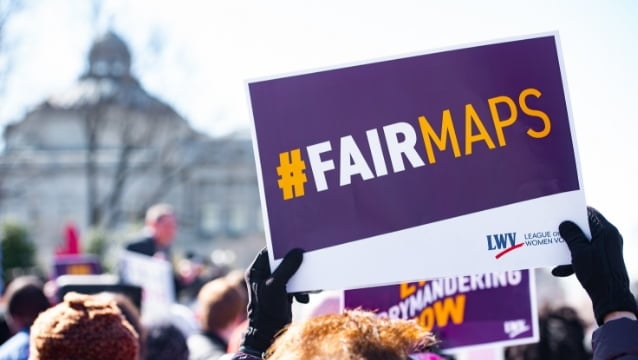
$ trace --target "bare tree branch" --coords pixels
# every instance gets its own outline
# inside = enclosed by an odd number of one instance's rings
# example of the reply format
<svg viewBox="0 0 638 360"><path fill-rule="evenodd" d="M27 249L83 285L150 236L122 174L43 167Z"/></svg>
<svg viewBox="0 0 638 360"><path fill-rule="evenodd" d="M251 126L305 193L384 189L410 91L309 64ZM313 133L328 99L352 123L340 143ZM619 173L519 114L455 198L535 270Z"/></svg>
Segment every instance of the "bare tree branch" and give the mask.
<svg viewBox="0 0 638 360"><path fill-rule="evenodd" d="M25 0L0 0L0 95L4 92L8 78L12 68L12 60L10 55L12 44L8 44L6 40L6 32L8 23L14 15L23 9Z"/></svg>

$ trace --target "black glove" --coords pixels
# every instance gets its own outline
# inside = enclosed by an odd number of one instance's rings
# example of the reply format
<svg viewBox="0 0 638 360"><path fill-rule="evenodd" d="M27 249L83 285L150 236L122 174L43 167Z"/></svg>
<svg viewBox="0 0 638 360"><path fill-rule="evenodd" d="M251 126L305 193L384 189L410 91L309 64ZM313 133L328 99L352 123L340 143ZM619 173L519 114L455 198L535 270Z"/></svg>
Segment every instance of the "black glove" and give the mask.
<svg viewBox="0 0 638 360"><path fill-rule="evenodd" d="M292 321L292 313L291 308L293 296L300 302L307 303L309 299L307 294L287 294L286 285L302 263L303 253L302 249L294 249L289 252L271 275L268 254L264 248L256 257L246 273L246 279L249 290L248 314L249 324L243 342L241 350L261 357L273 341L276 335L288 324Z"/></svg>
<svg viewBox="0 0 638 360"><path fill-rule="evenodd" d="M632 312L638 316L638 309L636 301L629 288L629 280L622 253L623 243L622 236L614 225L610 223L595 209L588 207L588 221L592 236L591 243L586 237L578 226L570 221L565 221L560 224L559 229L560 235L566 242L572 255L572 264L558 266L551 271L554 276L568 276L575 272L577 278L591 299L596 320L599 325L603 324L605 316L614 311L627 311Z"/></svg>

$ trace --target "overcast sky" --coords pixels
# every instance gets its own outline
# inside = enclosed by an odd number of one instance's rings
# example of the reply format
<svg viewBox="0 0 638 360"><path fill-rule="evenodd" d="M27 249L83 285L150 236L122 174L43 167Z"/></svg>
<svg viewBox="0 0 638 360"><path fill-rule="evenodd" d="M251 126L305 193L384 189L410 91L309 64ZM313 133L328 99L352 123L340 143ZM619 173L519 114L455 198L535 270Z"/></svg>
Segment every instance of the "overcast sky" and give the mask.
<svg viewBox="0 0 638 360"><path fill-rule="evenodd" d="M12 18L6 39L14 44L14 66L4 95L0 100L0 127L15 119L48 96L71 85L86 68L86 54L96 33L111 28L130 44L134 62L133 70L148 90L172 105L200 131L215 135L250 129L245 80L400 56L529 34L558 31L561 41L570 101L574 120L587 201L608 216L626 236L628 265L633 274L638 274L638 222L635 208L638 202L635 177L638 172L635 105L638 99L638 20L638 2L630 0L608 1L562 1L550 0L528 1L366 1L362 0L280 1L222 1L118 0L106 1L99 16L93 16L89 0L34 0L24 11Z"/></svg>

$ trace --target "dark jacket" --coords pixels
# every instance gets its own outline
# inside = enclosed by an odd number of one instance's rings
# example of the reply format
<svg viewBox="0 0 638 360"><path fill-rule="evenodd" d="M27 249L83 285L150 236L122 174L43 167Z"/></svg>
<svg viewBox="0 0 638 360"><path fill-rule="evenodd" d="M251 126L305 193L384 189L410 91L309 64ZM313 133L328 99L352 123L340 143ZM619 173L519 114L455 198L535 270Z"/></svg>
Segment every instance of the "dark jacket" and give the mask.
<svg viewBox="0 0 638 360"><path fill-rule="evenodd" d="M172 256L169 248L159 249L156 244L152 236L148 236L138 240L128 243L125 247L126 250L144 255L153 257L156 253L160 251L164 253L164 258L171 263L171 267L173 265L172 260ZM178 275L175 273L175 269L173 269L173 276L174 290L176 299L178 299L181 291L183 287Z"/></svg>
<svg viewBox="0 0 638 360"><path fill-rule="evenodd" d="M609 321L594 331L592 337L593 359L597 360L620 359L625 360L638 359L638 321L625 318Z"/></svg>
<svg viewBox="0 0 638 360"><path fill-rule="evenodd" d="M126 245L126 250L145 255L150 256L154 256L158 250L155 243L153 237L149 236L136 241L130 243ZM169 260L171 259L166 259Z"/></svg>

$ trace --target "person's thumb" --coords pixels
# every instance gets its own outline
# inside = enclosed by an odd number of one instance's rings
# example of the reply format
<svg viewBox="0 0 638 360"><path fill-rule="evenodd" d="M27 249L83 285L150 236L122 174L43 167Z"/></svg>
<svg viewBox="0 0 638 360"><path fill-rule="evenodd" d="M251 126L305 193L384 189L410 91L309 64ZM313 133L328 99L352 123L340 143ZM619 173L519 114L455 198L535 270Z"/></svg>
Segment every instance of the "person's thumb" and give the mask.
<svg viewBox="0 0 638 360"><path fill-rule="evenodd" d="M285 256L282 261L272 274L272 284L278 286L285 286L292 276L293 276L300 266L303 259L303 250L297 248L288 252Z"/></svg>
<svg viewBox="0 0 638 360"><path fill-rule="evenodd" d="M559 232L561 236L566 242L573 256L575 251L581 250L590 246L590 242L585 235L578 225L570 221L563 221L559 226Z"/></svg>
<svg viewBox="0 0 638 360"><path fill-rule="evenodd" d="M566 277L571 275L574 274L574 270L572 265L570 264L568 265L559 265L555 267L551 270L552 275L558 277Z"/></svg>
<svg viewBox="0 0 638 360"><path fill-rule="evenodd" d="M300 303L305 304L309 303L310 299L308 294L306 293L296 293L292 296Z"/></svg>

